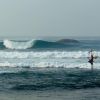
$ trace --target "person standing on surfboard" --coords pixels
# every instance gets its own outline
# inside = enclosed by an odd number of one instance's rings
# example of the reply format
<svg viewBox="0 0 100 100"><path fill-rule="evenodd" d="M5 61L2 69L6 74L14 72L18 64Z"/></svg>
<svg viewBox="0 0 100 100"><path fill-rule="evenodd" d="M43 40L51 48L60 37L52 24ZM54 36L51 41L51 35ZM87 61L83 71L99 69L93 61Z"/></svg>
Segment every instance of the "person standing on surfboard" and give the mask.
<svg viewBox="0 0 100 100"><path fill-rule="evenodd" d="M91 65L91 69L93 72L93 67L94 59L98 58L96 57L98 56L94 56L92 48L89 53L89 61L88 61Z"/></svg>

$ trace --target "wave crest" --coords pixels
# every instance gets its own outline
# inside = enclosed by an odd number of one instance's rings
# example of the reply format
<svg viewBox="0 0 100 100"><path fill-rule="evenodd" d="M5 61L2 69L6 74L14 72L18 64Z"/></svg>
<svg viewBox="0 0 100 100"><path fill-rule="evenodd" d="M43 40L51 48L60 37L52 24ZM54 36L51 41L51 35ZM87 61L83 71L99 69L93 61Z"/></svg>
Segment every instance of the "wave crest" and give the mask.
<svg viewBox="0 0 100 100"><path fill-rule="evenodd" d="M63 46L63 48L75 46L75 48L77 44L72 44L68 43L66 44L57 42L53 42L41 40L37 40L33 39L28 41L17 41L5 39L3 42L3 46L4 46L9 49L23 49L36 48L62 48Z"/></svg>
<svg viewBox="0 0 100 100"><path fill-rule="evenodd" d="M20 42L9 40L6 39L6 41L5 39L3 43L6 48L13 49L27 49L32 47L34 42L34 40L32 40L24 42Z"/></svg>

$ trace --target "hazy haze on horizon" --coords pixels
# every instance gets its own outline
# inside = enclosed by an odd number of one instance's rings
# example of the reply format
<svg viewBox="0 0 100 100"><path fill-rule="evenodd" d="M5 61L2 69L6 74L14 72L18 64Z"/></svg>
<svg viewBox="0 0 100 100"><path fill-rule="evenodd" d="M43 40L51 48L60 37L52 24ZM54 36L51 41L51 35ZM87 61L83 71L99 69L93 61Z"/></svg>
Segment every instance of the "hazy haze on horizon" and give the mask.
<svg viewBox="0 0 100 100"><path fill-rule="evenodd" d="M24 37L30 36L29 37L48 36L100 36L100 27L99 29L100 23L100 0L1 0L0 3L0 37L15 37L19 36Z"/></svg>

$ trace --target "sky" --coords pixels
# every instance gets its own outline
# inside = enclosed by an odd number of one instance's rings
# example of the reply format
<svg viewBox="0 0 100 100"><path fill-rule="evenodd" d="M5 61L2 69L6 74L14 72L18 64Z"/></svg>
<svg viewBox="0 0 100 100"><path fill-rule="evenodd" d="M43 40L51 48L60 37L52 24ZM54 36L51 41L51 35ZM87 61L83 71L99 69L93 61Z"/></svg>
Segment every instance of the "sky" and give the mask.
<svg viewBox="0 0 100 100"><path fill-rule="evenodd" d="M48 36L100 36L100 0L0 0L0 37L4 36L5 37L9 37L13 36L15 37L19 36L24 37L31 36L29 37Z"/></svg>

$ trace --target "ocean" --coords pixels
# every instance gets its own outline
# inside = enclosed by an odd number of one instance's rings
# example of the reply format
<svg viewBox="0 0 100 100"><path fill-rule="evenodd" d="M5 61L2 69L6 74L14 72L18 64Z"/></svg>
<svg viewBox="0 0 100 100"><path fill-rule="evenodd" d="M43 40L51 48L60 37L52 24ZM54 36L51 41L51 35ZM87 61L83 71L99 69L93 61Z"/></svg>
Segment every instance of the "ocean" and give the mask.
<svg viewBox="0 0 100 100"><path fill-rule="evenodd" d="M10 39L0 40L0 100L100 100L100 47L100 40L98 39L81 39L75 40L71 39L71 40L67 39L61 40L53 39L36 39L22 40L14 39L8 40ZM93 52L96 57L97 55L97 59L95 59L94 64L94 71L91 71L91 66L88 62L89 50L93 49Z"/></svg>

